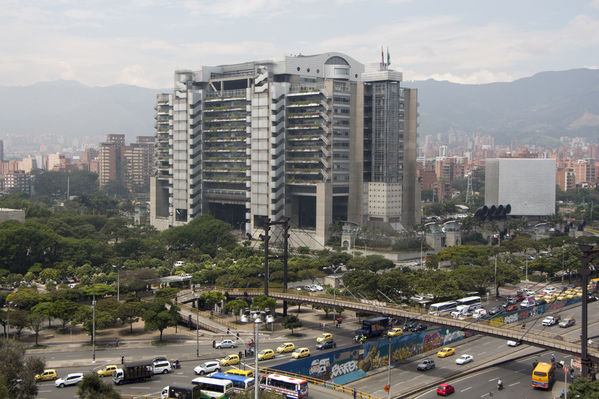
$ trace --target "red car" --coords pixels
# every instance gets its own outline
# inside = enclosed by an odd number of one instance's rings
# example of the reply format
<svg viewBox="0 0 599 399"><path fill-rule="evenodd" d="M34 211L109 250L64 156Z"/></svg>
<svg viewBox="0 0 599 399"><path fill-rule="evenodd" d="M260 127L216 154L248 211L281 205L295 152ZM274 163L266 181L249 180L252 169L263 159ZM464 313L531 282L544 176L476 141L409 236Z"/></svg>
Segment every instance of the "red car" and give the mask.
<svg viewBox="0 0 599 399"><path fill-rule="evenodd" d="M439 395L446 396L453 393L455 390L453 386L449 384L443 383L444 384L440 384L437 389L437 394Z"/></svg>
<svg viewBox="0 0 599 399"><path fill-rule="evenodd" d="M505 308L505 310L506 312L515 311L519 309L518 305L510 305Z"/></svg>

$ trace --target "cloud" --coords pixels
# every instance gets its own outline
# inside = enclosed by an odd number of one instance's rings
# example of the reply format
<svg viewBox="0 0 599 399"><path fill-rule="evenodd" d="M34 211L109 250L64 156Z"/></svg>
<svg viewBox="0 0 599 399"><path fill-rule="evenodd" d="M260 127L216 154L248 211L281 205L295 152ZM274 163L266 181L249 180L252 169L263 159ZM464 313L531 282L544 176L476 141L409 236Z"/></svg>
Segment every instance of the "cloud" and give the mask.
<svg viewBox="0 0 599 399"><path fill-rule="evenodd" d="M592 0L590 3L591 7L595 8L599 8L599 0Z"/></svg>

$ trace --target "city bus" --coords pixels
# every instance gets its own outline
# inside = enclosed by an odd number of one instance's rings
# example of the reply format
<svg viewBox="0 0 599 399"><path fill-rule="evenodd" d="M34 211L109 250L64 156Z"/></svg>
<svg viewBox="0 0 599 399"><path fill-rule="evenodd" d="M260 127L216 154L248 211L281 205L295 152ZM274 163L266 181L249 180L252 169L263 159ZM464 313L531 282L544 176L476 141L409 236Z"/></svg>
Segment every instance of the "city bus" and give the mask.
<svg viewBox="0 0 599 399"><path fill-rule="evenodd" d="M543 362L539 362L534 369L532 375L532 387L535 388L549 389L554 379L555 372L555 368L553 364Z"/></svg>
<svg viewBox="0 0 599 399"><path fill-rule="evenodd" d="M231 380L227 380L205 377L199 377L192 380L192 384L200 386L201 393L203 397L215 399L230 399L233 393L233 384Z"/></svg>
<svg viewBox="0 0 599 399"><path fill-rule="evenodd" d="M588 290L591 292L598 291L599 289L599 278L594 278L589 281Z"/></svg>
<svg viewBox="0 0 599 399"><path fill-rule="evenodd" d="M443 313L447 313L451 312L455 310L457 306L457 302L451 301L447 301L449 302L444 302L432 304L429 309L429 314L436 315L442 314Z"/></svg>
<svg viewBox="0 0 599 399"><path fill-rule="evenodd" d="M254 378L250 377L246 377L238 375L227 373L218 372L210 374L210 378L214 378L224 380L228 380L232 382L233 386L233 390L236 392L244 392L251 391L254 387Z"/></svg>
<svg viewBox="0 0 599 399"><path fill-rule="evenodd" d="M262 377L260 381L260 388L266 391L272 391L289 398L299 399L308 396L308 382L305 380L277 374L269 374Z"/></svg>
<svg viewBox="0 0 599 399"><path fill-rule="evenodd" d="M467 297L456 300L458 306L466 305L470 306L470 309L473 310L477 308L482 306L481 300L481 296L469 296L471 297Z"/></svg>

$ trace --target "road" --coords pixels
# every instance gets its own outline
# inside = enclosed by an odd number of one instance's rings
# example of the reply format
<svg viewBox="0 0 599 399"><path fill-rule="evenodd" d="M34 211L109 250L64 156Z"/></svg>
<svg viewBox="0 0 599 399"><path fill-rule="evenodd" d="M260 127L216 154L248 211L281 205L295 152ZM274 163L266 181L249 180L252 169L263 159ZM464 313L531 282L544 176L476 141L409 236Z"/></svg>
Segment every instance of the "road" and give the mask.
<svg viewBox="0 0 599 399"><path fill-rule="evenodd" d="M508 347L504 340L480 336L476 336L456 344L456 355L442 359L436 357L434 352L426 354L428 358L434 358L437 368L424 372L416 372L416 365L423 356L416 357L407 362L398 364L391 371L391 392L392 396L407 392L414 388L445 382L455 384L461 398L480 398L494 385L493 378L500 377L504 380L506 389L499 394L511 392L513 397L516 388L519 396L523 391L531 398L552 398L551 392L533 391L530 387L531 360L513 361L453 380L456 373L475 369L502 356L510 358L535 352L539 349L524 345L514 348ZM76 367L82 360L88 364L91 357L91 349L75 351L53 348L44 350L43 354L49 364L68 363L74 366L57 368L60 377L72 372L88 372L108 364L119 362L122 354L128 359L146 359L164 354L170 359L189 359L190 352L196 353L195 341L193 344L170 344L162 350L158 347L148 348L115 348L98 351L96 366ZM200 359L192 361L182 361L182 368L170 374L155 376L150 382L120 386L116 389L123 394L157 395L165 385L190 382L195 376L192 369L204 360L220 358L230 353L237 353L239 349L216 350L211 347L212 340L201 339ZM387 384L387 372L380 370L367 378L354 382L351 386L379 397L386 397L383 387ZM61 389L55 388L53 382L39 383L40 391L38 399L54 399L76 397L77 387L68 387ZM599 303L589 304L589 336L599 336ZM535 328L576 337L580 332L580 325L561 330L558 326L542 327L539 321L533 324ZM351 331L343 329L334 330L338 347L351 346ZM314 337L293 340L297 347L306 346L316 353ZM274 348L286 338L272 340L266 337L261 337L260 348ZM466 365L457 365L454 360L463 353L474 355L474 361ZM272 360L261 362L263 366L272 366L289 360L290 354L283 354ZM580 307L561 312L562 317L573 314L579 322ZM326 392L318 392L312 389L310 398L327 398L332 396ZM436 395L432 388L421 393L422 399ZM557 375L557 384L564 380L560 371ZM558 353L558 360L563 358L569 362L569 358L561 357ZM250 368L253 363L250 358L247 363Z"/></svg>

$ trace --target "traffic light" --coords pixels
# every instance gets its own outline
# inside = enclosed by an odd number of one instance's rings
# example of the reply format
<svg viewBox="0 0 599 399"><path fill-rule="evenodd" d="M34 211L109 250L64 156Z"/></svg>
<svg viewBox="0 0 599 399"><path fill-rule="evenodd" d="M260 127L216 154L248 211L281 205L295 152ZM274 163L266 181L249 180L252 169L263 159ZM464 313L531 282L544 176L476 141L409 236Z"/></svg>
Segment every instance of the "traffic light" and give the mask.
<svg viewBox="0 0 599 399"><path fill-rule="evenodd" d="M505 205L492 205L491 207L485 206L479 208L475 211L474 216L475 217L482 221L487 219L491 221L494 220L505 220L510 212L511 214L511 204Z"/></svg>

